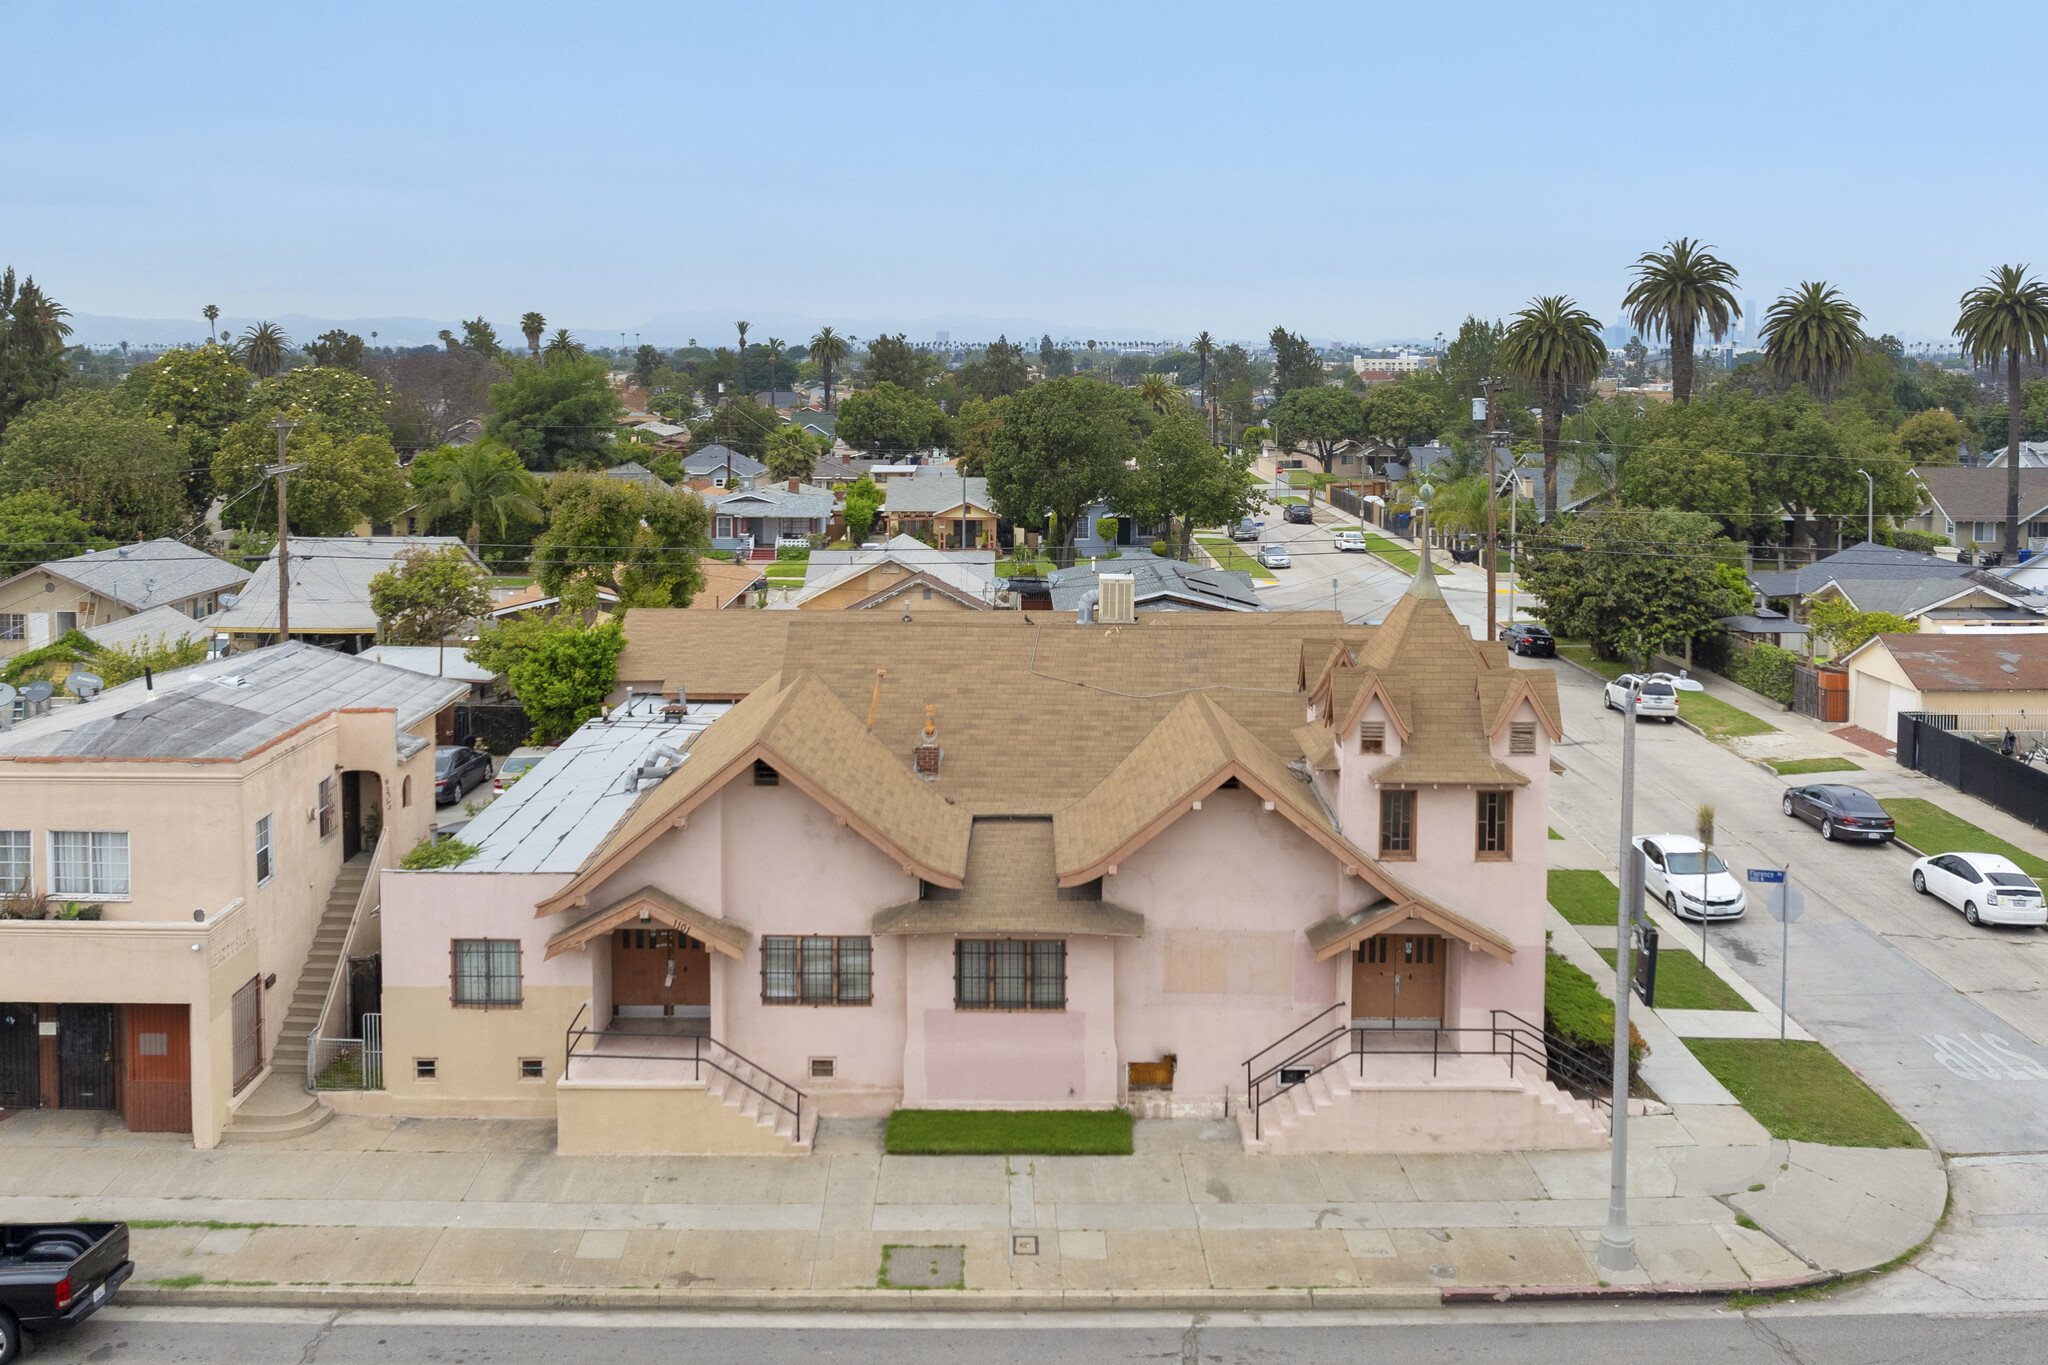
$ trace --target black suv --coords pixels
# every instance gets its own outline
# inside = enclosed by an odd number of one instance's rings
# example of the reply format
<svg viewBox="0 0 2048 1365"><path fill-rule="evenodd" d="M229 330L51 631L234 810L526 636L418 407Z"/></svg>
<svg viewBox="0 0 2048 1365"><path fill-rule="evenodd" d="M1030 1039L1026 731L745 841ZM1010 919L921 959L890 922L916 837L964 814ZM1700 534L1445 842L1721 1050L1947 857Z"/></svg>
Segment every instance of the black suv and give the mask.
<svg viewBox="0 0 2048 1365"><path fill-rule="evenodd" d="M1313 524L1313 509L1309 504L1288 504L1283 511L1283 520L1289 523L1306 524Z"/></svg>
<svg viewBox="0 0 2048 1365"><path fill-rule="evenodd" d="M1524 622L1500 626L1498 639L1510 645L1511 652L1527 656L1555 656L1555 642L1549 631L1541 624Z"/></svg>

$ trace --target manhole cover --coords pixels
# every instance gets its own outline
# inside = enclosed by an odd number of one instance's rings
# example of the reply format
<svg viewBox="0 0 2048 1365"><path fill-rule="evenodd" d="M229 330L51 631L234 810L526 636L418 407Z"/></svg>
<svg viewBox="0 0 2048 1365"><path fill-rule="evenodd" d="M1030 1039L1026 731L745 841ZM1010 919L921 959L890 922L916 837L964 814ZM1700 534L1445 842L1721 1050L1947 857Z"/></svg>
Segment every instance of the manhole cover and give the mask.
<svg viewBox="0 0 2048 1365"><path fill-rule="evenodd" d="M884 1247L880 1281L885 1288L952 1288L962 1286L964 1278L964 1246L905 1246L891 1245Z"/></svg>

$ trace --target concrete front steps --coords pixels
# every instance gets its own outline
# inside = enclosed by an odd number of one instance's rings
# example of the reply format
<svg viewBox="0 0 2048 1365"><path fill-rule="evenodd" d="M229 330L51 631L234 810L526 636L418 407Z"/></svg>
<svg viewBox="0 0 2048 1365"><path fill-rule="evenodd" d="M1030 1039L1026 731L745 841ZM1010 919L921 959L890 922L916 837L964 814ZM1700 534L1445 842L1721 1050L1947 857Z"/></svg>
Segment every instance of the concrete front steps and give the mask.
<svg viewBox="0 0 2048 1365"><path fill-rule="evenodd" d="M796 1115L766 1097L773 1096L787 1103L794 1103L794 1095L786 1084L750 1064L729 1056L721 1060L734 1075L711 1071L707 1065L706 1090L724 1105L788 1142L793 1151L809 1153L816 1132L818 1117L815 1104L805 1106L801 1116L801 1132Z"/></svg>
<svg viewBox="0 0 2048 1365"><path fill-rule="evenodd" d="M1357 1057L1347 1057L1267 1099L1257 1119L1241 1104L1236 1115L1246 1153L1457 1152L1605 1148L1610 1124L1594 1107L1553 1085L1534 1065L1518 1064L1511 1074L1506 1057L1445 1055L1433 1061L1427 1056L1367 1056L1362 1077Z"/></svg>
<svg viewBox="0 0 2048 1365"><path fill-rule="evenodd" d="M371 866L371 854L363 853L340 866L287 1008L283 1025L267 1059L271 1074L253 1095L236 1109L224 1131L224 1138L242 1141L277 1141L315 1130L333 1114L313 1092L306 1090L308 1046L344 951L350 924Z"/></svg>
<svg viewBox="0 0 2048 1365"><path fill-rule="evenodd" d="M557 1108L557 1151L566 1154L654 1155L763 1154L809 1154L819 1119L813 1100L804 1101L800 1120L770 1095L794 1106L793 1088L707 1038L609 1032L595 1036L588 1051L577 1051L555 1088Z"/></svg>

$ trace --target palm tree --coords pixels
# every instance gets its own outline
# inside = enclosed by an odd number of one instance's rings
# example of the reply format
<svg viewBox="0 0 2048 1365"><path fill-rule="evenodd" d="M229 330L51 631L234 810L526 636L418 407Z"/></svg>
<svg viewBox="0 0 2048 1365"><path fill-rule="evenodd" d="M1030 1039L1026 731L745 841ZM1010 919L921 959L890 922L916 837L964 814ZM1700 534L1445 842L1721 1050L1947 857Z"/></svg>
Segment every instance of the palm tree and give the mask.
<svg viewBox="0 0 2048 1365"><path fill-rule="evenodd" d="M1965 293L1960 300L1961 313L1955 332L1962 339L1964 351L1974 364L1995 366L2001 357L2005 360L2007 384L2007 493L2005 554L2016 562L2020 545L2020 446L2024 429L2021 384L2022 362L2048 358L2048 284L2027 275L2028 266L2005 265L1992 272L1981 285Z"/></svg>
<svg viewBox="0 0 2048 1365"><path fill-rule="evenodd" d="M744 359L746 347L746 337L751 325L748 321L740 321L735 324L738 332L737 365L737 380L732 391L735 396L745 381L744 368Z"/></svg>
<svg viewBox="0 0 2048 1365"><path fill-rule="evenodd" d="M421 517L430 522L446 515L467 515L469 522L465 540L473 554L479 547L481 522L487 517L494 521L501 537L506 536L509 517L515 513L537 519L542 515L539 504L540 480L520 466L502 459L504 448L491 443L470 446L444 467L446 478L432 485L420 508Z"/></svg>
<svg viewBox="0 0 2048 1365"><path fill-rule="evenodd" d="M1601 324L1564 296L1542 296L1516 315L1503 336L1496 355L1499 363L1511 373L1537 384L1541 411L1540 429L1545 473L1544 520L1555 519L1557 494L1558 442L1568 384L1583 384L1598 376L1608 354L1599 334Z"/></svg>
<svg viewBox="0 0 2048 1365"><path fill-rule="evenodd" d="M1162 373L1146 373L1141 377L1138 389L1141 401L1150 404L1156 413L1164 414L1173 395L1173 386Z"/></svg>
<svg viewBox="0 0 2048 1365"><path fill-rule="evenodd" d="M260 378L271 378L284 368L285 354L291 343L289 339L276 324L267 321L245 329L241 343L241 360L245 367Z"/></svg>
<svg viewBox="0 0 2048 1365"><path fill-rule="evenodd" d="M542 313L538 311L527 311L521 316L520 327L528 342L531 359L539 360L541 353L541 339L545 331L546 321Z"/></svg>
<svg viewBox="0 0 2048 1365"><path fill-rule="evenodd" d="M220 314L219 308L213 304L208 304L203 308L202 312L207 321L209 330L208 337L209 344L215 339L217 320Z"/></svg>
<svg viewBox="0 0 2048 1365"><path fill-rule="evenodd" d="M1802 282L1796 291L1785 293L1768 309L1762 330L1768 364L1785 382L1802 382L1824 401L1830 397L1836 385L1852 371L1863 337L1861 312L1824 282Z"/></svg>
<svg viewBox="0 0 2048 1365"><path fill-rule="evenodd" d="M770 336L765 346L770 372L770 407L774 407L778 396L776 378L777 362L785 346L784 340Z"/></svg>
<svg viewBox="0 0 2048 1365"><path fill-rule="evenodd" d="M1207 399L1207 375L1210 362L1215 349L1215 343L1210 333L1204 329L1195 339L1190 348L1200 361L1199 390L1205 403Z"/></svg>
<svg viewBox="0 0 2048 1365"><path fill-rule="evenodd" d="M1681 406L1689 401L1693 373L1695 340L1700 323L1705 323L1710 336L1717 341L1726 335L1732 321L1743 315L1732 290L1737 281L1737 271L1689 237L1668 243L1665 252L1645 252L1633 267L1635 282L1622 301L1632 326L1645 335L1670 339L1673 401Z"/></svg>
<svg viewBox="0 0 2048 1365"><path fill-rule="evenodd" d="M585 351L566 328L558 328L543 349L544 356L549 364L559 360L577 360L583 358Z"/></svg>
<svg viewBox="0 0 2048 1365"><path fill-rule="evenodd" d="M838 335L830 325L822 327L811 339L810 348L811 356L820 362L825 389L827 410L836 410L836 402L833 392L833 368L845 358L848 349L847 339Z"/></svg>
<svg viewBox="0 0 2048 1365"><path fill-rule="evenodd" d="M43 356L62 351L66 337L72 334L73 328L64 320L71 316L71 312L45 294L36 284L32 276L25 278L17 292L11 267L0 284L0 321L12 319L0 336L9 347L27 355Z"/></svg>

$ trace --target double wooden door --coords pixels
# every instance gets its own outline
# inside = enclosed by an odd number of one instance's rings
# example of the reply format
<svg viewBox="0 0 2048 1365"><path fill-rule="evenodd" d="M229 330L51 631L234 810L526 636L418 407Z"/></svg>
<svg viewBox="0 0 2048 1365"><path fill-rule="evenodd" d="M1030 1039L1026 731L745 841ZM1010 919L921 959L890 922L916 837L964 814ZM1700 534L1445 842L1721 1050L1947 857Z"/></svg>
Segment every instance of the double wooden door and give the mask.
<svg viewBox="0 0 2048 1365"><path fill-rule="evenodd" d="M1356 1020L1395 1025L1440 1027L1444 1013L1446 941L1438 935L1377 935L1361 942L1355 950L1351 1016Z"/></svg>
<svg viewBox="0 0 2048 1365"><path fill-rule="evenodd" d="M710 967L708 951L701 942L680 931L665 928L639 927L615 930L612 940L612 995L614 1015L702 1015L710 1005Z"/></svg>

